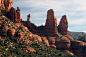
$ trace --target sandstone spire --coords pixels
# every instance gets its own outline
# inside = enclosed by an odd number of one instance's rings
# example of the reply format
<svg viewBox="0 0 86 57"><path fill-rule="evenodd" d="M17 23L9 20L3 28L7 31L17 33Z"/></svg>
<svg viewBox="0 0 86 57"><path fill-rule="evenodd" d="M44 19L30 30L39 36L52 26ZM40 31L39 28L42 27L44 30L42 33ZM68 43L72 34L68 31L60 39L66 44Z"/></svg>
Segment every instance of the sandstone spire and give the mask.
<svg viewBox="0 0 86 57"><path fill-rule="evenodd" d="M44 29L45 33L57 33L58 32L57 27L57 20L54 14L54 13L53 9L50 9L49 11L48 9L46 22Z"/></svg>
<svg viewBox="0 0 86 57"><path fill-rule="evenodd" d="M27 22L30 22L30 15L31 14L27 15Z"/></svg>
<svg viewBox="0 0 86 57"><path fill-rule="evenodd" d="M17 20L18 18L17 23L18 23L22 22L21 21L20 9L21 8L17 7L17 12L16 10L17 16Z"/></svg>
<svg viewBox="0 0 86 57"><path fill-rule="evenodd" d="M65 15L63 16L62 17L60 23L58 26L58 32L59 32L63 35L68 35L68 29L67 31L68 27L68 23L66 15Z"/></svg>

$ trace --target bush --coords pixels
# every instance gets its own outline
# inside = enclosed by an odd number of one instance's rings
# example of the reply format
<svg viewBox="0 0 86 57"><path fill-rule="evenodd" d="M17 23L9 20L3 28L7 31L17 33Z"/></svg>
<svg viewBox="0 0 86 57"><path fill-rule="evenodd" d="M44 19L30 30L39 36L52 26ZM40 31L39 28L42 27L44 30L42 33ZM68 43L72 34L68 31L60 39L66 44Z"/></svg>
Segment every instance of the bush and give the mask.
<svg viewBox="0 0 86 57"><path fill-rule="evenodd" d="M5 21L7 22L10 21L6 19Z"/></svg>
<svg viewBox="0 0 86 57"><path fill-rule="evenodd" d="M57 55L60 56L62 56L62 54Z"/></svg>

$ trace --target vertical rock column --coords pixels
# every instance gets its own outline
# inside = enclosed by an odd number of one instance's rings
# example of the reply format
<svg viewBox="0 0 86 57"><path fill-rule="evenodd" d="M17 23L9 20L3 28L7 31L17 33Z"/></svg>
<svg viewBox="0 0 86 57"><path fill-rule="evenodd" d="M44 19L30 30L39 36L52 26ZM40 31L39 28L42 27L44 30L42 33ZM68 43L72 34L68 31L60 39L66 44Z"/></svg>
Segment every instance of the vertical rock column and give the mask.
<svg viewBox="0 0 86 57"><path fill-rule="evenodd" d="M9 17L11 20L12 21L18 23L22 22L21 21L20 10L20 9L18 6L16 11L16 9L12 7L9 12Z"/></svg>
<svg viewBox="0 0 86 57"><path fill-rule="evenodd" d="M54 13L53 9L49 9L51 10L48 10L47 15L46 24L45 22L44 32L47 34L57 33L58 32L57 27L57 20L54 14Z"/></svg>
<svg viewBox="0 0 86 57"><path fill-rule="evenodd" d="M15 22L19 23L21 22L21 20L20 9L21 8L17 7L17 12L16 10L17 16L17 21Z"/></svg>
<svg viewBox="0 0 86 57"><path fill-rule="evenodd" d="M68 23L66 15L65 15L63 16L62 17L60 23L58 26L58 32L59 32L63 35L68 35L68 29L67 31L68 27Z"/></svg>

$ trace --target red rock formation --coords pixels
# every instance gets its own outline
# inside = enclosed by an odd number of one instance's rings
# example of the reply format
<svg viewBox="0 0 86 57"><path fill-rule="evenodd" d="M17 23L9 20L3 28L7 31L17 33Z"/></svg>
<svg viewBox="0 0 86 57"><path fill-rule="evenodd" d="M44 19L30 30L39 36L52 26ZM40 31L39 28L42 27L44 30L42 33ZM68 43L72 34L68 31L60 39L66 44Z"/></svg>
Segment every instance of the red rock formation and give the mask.
<svg viewBox="0 0 86 57"><path fill-rule="evenodd" d="M12 21L18 23L22 22L21 21L20 10L18 6L16 11L16 9L12 7L9 12L9 17L11 20Z"/></svg>
<svg viewBox="0 0 86 57"><path fill-rule="evenodd" d="M10 36L14 36L15 32L15 29L9 29L7 32L8 35Z"/></svg>
<svg viewBox="0 0 86 57"><path fill-rule="evenodd" d="M74 53L69 50L60 50L61 52L65 52L71 55L74 55Z"/></svg>
<svg viewBox="0 0 86 57"><path fill-rule="evenodd" d="M1 28L7 31L9 28L8 26L2 26Z"/></svg>
<svg viewBox="0 0 86 57"><path fill-rule="evenodd" d="M58 26L58 32L59 32L63 35L68 35L68 29L67 31L68 27L68 23L66 15L65 15L63 16L62 17L60 23Z"/></svg>
<svg viewBox="0 0 86 57"><path fill-rule="evenodd" d="M36 50L35 50L31 47L27 46L26 49L27 53L28 51L32 52L36 52Z"/></svg>
<svg viewBox="0 0 86 57"><path fill-rule="evenodd" d="M56 40L56 45L57 49L61 49L59 50L63 49L66 50L70 49L71 42L70 41L67 37L62 37L61 40Z"/></svg>
<svg viewBox="0 0 86 57"><path fill-rule="evenodd" d="M42 37L44 43L48 46L50 46L49 43L49 42L47 38L48 37Z"/></svg>
<svg viewBox="0 0 86 57"><path fill-rule="evenodd" d="M3 8L10 10L11 6L12 8L13 0L0 0L0 7Z"/></svg>
<svg viewBox="0 0 86 57"><path fill-rule="evenodd" d="M31 14L27 15L27 22L30 22L30 15Z"/></svg>
<svg viewBox="0 0 86 57"><path fill-rule="evenodd" d="M76 40L72 40L74 41L71 41L71 46L73 51L76 56L77 54L77 57L84 57L85 55L85 42L80 41Z"/></svg>
<svg viewBox="0 0 86 57"><path fill-rule="evenodd" d="M44 32L49 34L50 33L57 33L58 32L57 27L57 20L54 14L54 13L53 9L49 9L51 10L48 10L47 14L47 18L46 23L44 28Z"/></svg>
<svg viewBox="0 0 86 57"><path fill-rule="evenodd" d="M18 32L20 33L17 33L17 37L19 41L23 40L24 34L23 36L22 32Z"/></svg>
<svg viewBox="0 0 86 57"><path fill-rule="evenodd" d="M20 9L21 8L17 7L17 12L16 10L17 16L17 21L15 22L19 23L21 22L21 20Z"/></svg>
<svg viewBox="0 0 86 57"><path fill-rule="evenodd" d="M37 32L37 26L36 26L32 23L30 21L30 15L31 14L27 15L27 21L26 25L29 29L30 30L36 32Z"/></svg>
<svg viewBox="0 0 86 57"><path fill-rule="evenodd" d="M69 35L63 35L66 37L71 40L75 40Z"/></svg>
<svg viewBox="0 0 86 57"><path fill-rule="evenodd" d="M11 21L15 22L15 21L17 18L16 9L12 7L10 10L9 15L9 19L10 17Z"/></svg>

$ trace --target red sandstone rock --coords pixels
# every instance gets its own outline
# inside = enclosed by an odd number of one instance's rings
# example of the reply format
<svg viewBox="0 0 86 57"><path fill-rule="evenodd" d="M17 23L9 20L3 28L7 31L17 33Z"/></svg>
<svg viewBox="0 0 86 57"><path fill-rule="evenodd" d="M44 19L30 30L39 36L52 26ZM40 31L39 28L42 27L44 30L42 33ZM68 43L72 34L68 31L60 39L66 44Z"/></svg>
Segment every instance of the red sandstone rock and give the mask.
<svg viewBox="0 0 86 57"><path fill-rule="evenodd" d="M66 37L70 40L75 40L69 35L63 35Z"/></svg>
<svg viewBox="0 0 86 57"><path fill-rule="evenodd" d="M23 30L29 31L27 27L23 27Z"/></svg>
<svg viewBox="0 0 86 57"><path fill-rule="evenodd" d="M60 50L61 52L65 52L71 55L74 55L74 53L69 50Z"/></svg>
<svg viewBox="0 0 86 57"><path fill-rule="evenodd" d="M18 23L22 22L21 21L20 10L18 6L16 11L16 9L12 7L9 12L9 17L11 20L12 21Z"/></svg>
<svg viewBox="0 0 86 57"><path fill-rule="evenodd" d="M37 30L37 26L36 26L32 23L30 21L30 15L31 14L27 15L27 25L26 25L29 29L30 30L36 32Z"/></svg>
<svg viewBox="0 0 86 57"><path fill-rule="evenodd" d="M26 49L26 51L35 52L37 51L35 50L31 47L27 46Z"/></svg>
<svg viewBox="0 0 86 57"><path fill-rule="evenodd" d="M53 9L49 9L51 10L48 10L47 14L47 18L46 23L44 28L44 32L48 34L51 33L57 33L58 32L57 25L57 20L54 14L54 13Z"/></svg>
<svg viewBox="0 0 86 57"><path fill-rule="evenodd" d="M33 35L30 31L29 37L32 37Z"/></svg>
<svg viewBox="0 0 86 57"><path fill-rule="evenodd" d="M15 32L15 29L9 29L7 33L9 36L14 36Z"/></svg>
<svg viewBox="0 0 86 57"><path fill-rule="evenodd" d="M42 42L42 40L40 36L33 34L33 37L37 38L39 42Z"/></svg>
<svg viewBox="0 0 86 57"><path fill-rule="evenodd" d="M24 34L23 36L22 32L18 32L20 33L17 33L17 37L19 41L23 40Z"/></svg>
<svg viewBox="0 0 86 57"><path fill-rule="evenodd" d="M84 57L85 53L84 55L85 51L84 53L85 47L84 49L85 43L85 42L80 41L76 40L72 40L74 41L71 41L71 46L73 50L75 55L77 55L77 57Z"/></svg>
<svg viewBox="0 0 86 57"><path fill-rule="evenodd" d="M10 10L9 15L10 20L11 18L11 21L16 22L17 16L16 9L12 7Z"/></svg>
<svg viewBox="0 0 86 57"><path fill-rule="evenodd" d="M56 45L57 49L61 49L60 50L62 49L67 50L65 49L70 49L70 44L71 46L70 40L66 37L62 37L61 40L56 40Z"/></svg>
<svg viewBox="0 0 86 57"><path fill-rule="evenodd" d="M19 6L18 8L17 6L17 12L16 10L17 16L17 21L15 22L20 23L21 21L20 10Z"/></svg>
<svg viewBox="0 0 86 57"><path fill-rule="evenodd" d="M42 37L44 43L48 46L50 46L47 38L46 37Z"/></svg>
<svg viewBox="0 0 86 57"><path fill-rule="evenodd" d="M27 44L31 44L30 40L27 39L23 41L26 43Z"/></svg>
<svg viewBox="0 0 86 57"><path fill-rule="evenodd" d="M3 29L7 31L9 28L8 26L2 26L2 30Z"/></svg>
<svg viewBox="0 0 86 57"><path fill-rule="evenodd" d="M57 37L49 37L50 45L55 45L55 38Z"/></svg>
<svg viewBox="0 0 86 57"><path fill-rule="evenodd" d="M49 46L56 49L56 46L55 45L51 45Z"/></svg>
<svg viewBox="0 0 86 57"><path fill-rule="evenodd" d="M10 10L11 6L12 8L13 0L0 0L0 7L3 8Z"/></svg>
<svg viewBox="0 0 86 57"><path fill-rule="evenodd" d="M63 16L62 17L60 23L58 26L58 32L59 32L63 35L68 35L68 29L67 31L68 27L68 23L66 15L65 15Z"/></svg>
<svg viewBox="0 0 86 57"><path fill-rule="evenodd" d="M30 22L30 15L31 14L27 15L27 22Z"/></svg>

